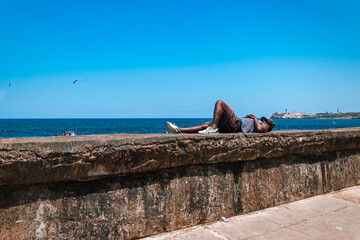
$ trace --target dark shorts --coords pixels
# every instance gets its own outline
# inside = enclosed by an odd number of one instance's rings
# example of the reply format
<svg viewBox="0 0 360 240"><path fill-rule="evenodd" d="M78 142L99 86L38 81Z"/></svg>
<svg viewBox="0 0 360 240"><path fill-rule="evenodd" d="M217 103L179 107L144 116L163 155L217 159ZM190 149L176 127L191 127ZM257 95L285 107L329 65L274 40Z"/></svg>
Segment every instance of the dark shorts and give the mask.
<svg viewBox="0 0 360 240"><path fill-rule="evenodd" d="M218 126L220 134L221 133L236 133L241 131L241 122L232 109L226 104L224 104L223 107L224 112L220 120Z"/></svg>

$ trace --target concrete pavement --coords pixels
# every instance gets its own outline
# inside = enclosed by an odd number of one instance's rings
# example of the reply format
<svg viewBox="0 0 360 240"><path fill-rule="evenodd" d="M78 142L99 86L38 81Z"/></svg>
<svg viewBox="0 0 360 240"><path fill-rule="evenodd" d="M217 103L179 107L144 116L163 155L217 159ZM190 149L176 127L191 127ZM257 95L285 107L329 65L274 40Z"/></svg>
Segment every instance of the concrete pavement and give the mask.
<svg viewBox="0 0 360 240"><path fill-rule="evenodd" d="M360 240L360 186L356 186L336 192L317 196L291 203L271 208L266 209L252 213L228 218L229 222L218 221L189 228L145 238L147 240L159 239L160 240L168 240L172 239L179 240L203 239L208 240L230 240L245 239L258 240L273 239L280 240L285 239L314 240L323 239L330 240L341 239Z"/></svg>

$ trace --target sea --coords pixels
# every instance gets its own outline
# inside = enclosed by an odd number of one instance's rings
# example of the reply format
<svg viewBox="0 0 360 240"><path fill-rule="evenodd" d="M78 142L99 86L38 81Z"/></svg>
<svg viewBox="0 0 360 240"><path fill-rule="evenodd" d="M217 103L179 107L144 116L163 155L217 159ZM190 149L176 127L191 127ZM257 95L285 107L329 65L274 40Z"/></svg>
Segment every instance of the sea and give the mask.
<svg viewBox="0 0 360 240"><path fill-rule="evenodd" d="M0 119L0 138L17 138L40 137L56 136L58 133L62 134L68 131L72 131L77 135L109 134L132 133L136 134L165 133L165 122L169 121L181 127L194 126L213 119L207 118L182 118L156 119L152 118L146 119L143 118L129 119L120 118L122 119ZM360 127L360 119L274 119L275 125L274 130L303 130L326 129Z"/></svg>

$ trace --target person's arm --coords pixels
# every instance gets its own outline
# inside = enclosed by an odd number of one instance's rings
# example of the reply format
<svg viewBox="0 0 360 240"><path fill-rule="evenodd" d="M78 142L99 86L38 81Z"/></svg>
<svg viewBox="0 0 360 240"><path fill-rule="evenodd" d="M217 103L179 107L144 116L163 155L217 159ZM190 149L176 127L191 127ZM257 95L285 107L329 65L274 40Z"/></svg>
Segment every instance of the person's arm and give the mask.
<svg viewBox="0 0 360 240"><path fill-rule="evenodd" d="M263 133L267 132L267 129L261 124L260 123L256 117L255 116L251 114L252 115L247 115L246 118L250 118L253 119L254 123L254 128L255 132L259 133Z"/></svg>

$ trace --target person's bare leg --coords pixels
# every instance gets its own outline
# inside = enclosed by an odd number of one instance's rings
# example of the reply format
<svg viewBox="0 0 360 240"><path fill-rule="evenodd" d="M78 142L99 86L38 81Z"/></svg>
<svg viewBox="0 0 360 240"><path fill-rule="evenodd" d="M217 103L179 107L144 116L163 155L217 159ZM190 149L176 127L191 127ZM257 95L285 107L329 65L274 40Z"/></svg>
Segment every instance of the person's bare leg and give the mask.
<svg viewBox="0 0 360 240"><path fill-rule="evenodd" d="M211 124L210 123L210 127L214 129L218 128L218 125L221 118L224 112L224 110L223 106L228 104L221 100L218 100L215 105L213 117L213 120Z"/></svg>
<svg viewBox="0 0 360 240"><path fill-rule="evenodd" d="M198 133L198 131L204 130L209 126L214 129L218 128L218 125L221 118L224 112L224 107L228 108L227 109L227 111L233 111L224 101L220 100L218 100L215 105L213 116L213 121L211 122L207 122L197 126L195 126L184 128L179 128L180 132L187 133Z"/></svg>
<svg viewBox="0 0 360 240"><path fill-rule="evenodd" d="M210 124L213 122L206 122L204 123L203 123L199 125L185 128L181 128L179 127L180 132L187 133L199 133L197 132L205 129L210 126Z"/></svg>

